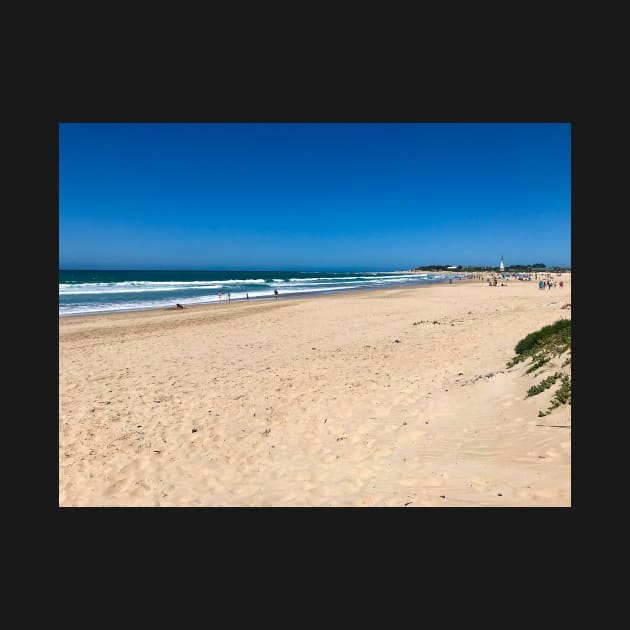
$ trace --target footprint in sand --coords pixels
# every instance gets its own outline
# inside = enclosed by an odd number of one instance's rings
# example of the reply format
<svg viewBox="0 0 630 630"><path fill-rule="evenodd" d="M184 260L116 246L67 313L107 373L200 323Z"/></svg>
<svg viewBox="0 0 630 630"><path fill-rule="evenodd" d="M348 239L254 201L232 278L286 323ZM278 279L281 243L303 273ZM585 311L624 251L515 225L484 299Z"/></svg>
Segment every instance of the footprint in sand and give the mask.
<svg viewBox="0 0 630 630"><path fill-rule="evenodd" d="M391 455L392 451L391 449L387 448L380 448L382 449L377 449L372 455L373 458L377 459L381 459L390 455Z"/></svg>
<svg viewBox="0 0 630 630"><path fill-rule="evenodd" d="M561 455L558 451L554 449L551 449L547 451L546 450L545 454L548 458L552 458L553 459L560 457Z"/></svg>
<svg viewBox="0 0 630 630"><path fill-rule="evenodd" d="M124 478L119 480L110 486L104 491L104 495L109 497L123 489L125 487L128 478Z"/></svg>
<svg viewBox="0 0 630 630"><path fill-rule="evenodd" d="M421 485L424 487L429 487L433 488L437 487L441 487L444 485L445 479L444 477L430 477L424 480L423 480Z"/></svg>
<svg viewBox="0 0 630 630"><path fill-rule="evenodd" d="M411 487L419 485L418 479L416 478L409 478L407 479L400 479L396 481L396 483L405 487Z"/></svg>
<svg viewBox="0 0 630 630"><path fill-rule="evenodd" d="M415 440L425 435L426 431L423 431L413 430L406 433L405 432L404 438L408 439L409 440Z"/></svg>
<svg viewBox="0 0 630 630"><path fill-rule="evenodd" d="M479 477L472 477L470 480L473 488L480 491L484 491L488 489L491 485L491 480L486 479Z"/></svg>

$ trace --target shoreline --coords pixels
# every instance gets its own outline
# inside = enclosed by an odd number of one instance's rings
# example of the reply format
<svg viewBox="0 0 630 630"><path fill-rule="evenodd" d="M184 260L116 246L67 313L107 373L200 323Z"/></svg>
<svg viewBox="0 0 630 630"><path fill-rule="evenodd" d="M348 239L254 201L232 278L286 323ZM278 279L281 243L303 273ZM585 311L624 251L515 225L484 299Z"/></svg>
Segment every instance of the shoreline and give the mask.
<svg viewBox="0 0 630 630"><path fill-rule="evenodd" d="M335 289L294 292L288 291L280 294L281 299L297 299L333 295L341 293L351 293L359 291L372 291L396 289L408 286L408 288L438 284L443 284L450 279L457 280L457 283L468 282L486 282L488 277L500 275L496 272L431 271L417 270L400 270L388 272L356 272L365 273L423 275L441 276L441 279L430 280L421 284L413 282L408 285L380 286L372 286L368 285L349 288L340 287ZM152 311L173 310L177 301L173 300L173 306L149 306L130 308L125 308L73 313L58 313L59 319L89 316ZM219 301L214 299L206 302L198 302L190 304L182 303L185 309L194 308L224 303L226 300ZM249 302L273 300L274 296L259 296L249 298L233 298L231 302Z"/></svg>
<svg viewBox="0 0 630 630"><path fill-rule="evenodd" d="M385 286L363 286L344 289L345 288L315 291L291 292L280 293L278 299L292 299L324 297L340 294L353 293L365 291L395 290L403 288L412 288L444 284L448 277L443 280L430 281L423 283L410 283L410 285ZM105 315L112 315L118 313L130 313L150 311L168 311L175 310L176 300L172 306L155 306L126 309L118 309L79 313L58 314L59 319ZM201 302L188 305L184 302L182 304L185 310L229 303L275 301L274 295L269 296L260 296L249 298L233 298L228 303L227 299L219 301ZM462 278L457 283L475 280Z"/></svg>

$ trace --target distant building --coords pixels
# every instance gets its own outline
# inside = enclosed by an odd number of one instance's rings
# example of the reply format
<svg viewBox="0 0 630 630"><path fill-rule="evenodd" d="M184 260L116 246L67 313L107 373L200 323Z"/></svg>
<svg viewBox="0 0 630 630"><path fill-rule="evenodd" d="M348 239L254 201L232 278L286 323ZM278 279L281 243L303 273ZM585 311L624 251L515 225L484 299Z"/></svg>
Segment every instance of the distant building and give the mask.
<svg viewBox="0 0 630 630"><path fill-rule="evenodd" d="M504 272L505 269L503 257L502 255L499 267L499 270L501 273Z"/></svg>
<svg viewBox="0 0 630 630"><path fill-rule="evenodd" d="M450 270L456 270L457 268L457 266L453 266L455 265L451 266L447 266L447 269Z"/></svg>

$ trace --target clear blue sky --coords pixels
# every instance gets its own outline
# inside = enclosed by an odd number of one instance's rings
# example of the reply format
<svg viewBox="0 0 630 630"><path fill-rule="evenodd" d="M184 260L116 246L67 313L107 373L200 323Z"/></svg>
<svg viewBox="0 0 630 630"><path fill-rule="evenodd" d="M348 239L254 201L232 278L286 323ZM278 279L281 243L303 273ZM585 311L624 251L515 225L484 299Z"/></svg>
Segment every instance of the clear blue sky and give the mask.
<svg viewBox="0 0 630 630"><path fill-rule="evenodd" d="M66 123L59 125L59 255L61 268L128 269L216 269L395 270L426 264L497 265L502 254L508 264L544 262L548 265L571 265L570 124L396 124L270 123L254 124L176 123L152 124Z"/></svg>

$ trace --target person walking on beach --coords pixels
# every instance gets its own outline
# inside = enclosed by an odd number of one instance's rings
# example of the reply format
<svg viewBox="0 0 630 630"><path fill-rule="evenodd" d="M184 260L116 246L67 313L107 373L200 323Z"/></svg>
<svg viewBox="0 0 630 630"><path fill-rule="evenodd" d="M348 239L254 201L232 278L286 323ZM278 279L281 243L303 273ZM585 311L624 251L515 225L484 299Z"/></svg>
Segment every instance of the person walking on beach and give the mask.
<svg viewBox="0 0 630 630"><path fill-rule="evenodd" d="M228 298L228 302L232 301L231 300L231 294L229 290L228 289L228 294L227 292Z"/></svg>
<svg viewBox="0 0 630 630"><path fill-rule="evenodd" d="M276 301L278 298L278 290L276 289L274 289L274 293Z"/></svg>
<svg viewBox="0 0 630 630"><path fill-rule="evenodd" d="M559 283L559 287L562 288L563 288L563 283L562 279Z"/></svg>
<svg viewBox="0 0 630 630"><path fill-rule="evenodd" d="M218 291L218 298L220 302L221 300L221 291Z"/></svg>
<svg viewBox="0 0 630 630"><path fill-rule="evenodd" d="M246 293L246 299L249 300L249 295L250 294Z"/></svg>

